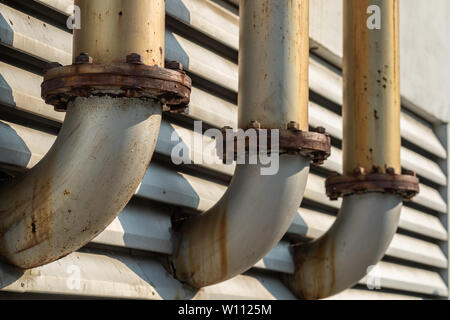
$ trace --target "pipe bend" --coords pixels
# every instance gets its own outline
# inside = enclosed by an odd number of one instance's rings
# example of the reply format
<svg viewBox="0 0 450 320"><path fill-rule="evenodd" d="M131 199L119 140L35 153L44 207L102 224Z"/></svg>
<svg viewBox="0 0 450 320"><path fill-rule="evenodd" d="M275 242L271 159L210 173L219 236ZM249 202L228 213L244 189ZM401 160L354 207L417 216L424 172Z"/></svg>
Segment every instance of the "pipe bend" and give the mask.
<svg viewBox="0 0 450 320"><path fill-rule="evenodd" d="M125 206L135 192L144 175L152 156L158 135L161 121L161 106L157 103L136 99L101 97L78 98L69 104L65 121L55 143L42 161L21 179L13 184L5 187L0 191L0 254L13 265L26 269L46 264L68 254L84 245L105 229Z"/></svg>
<svg viewBox="0 0 450 320"><path fill-rule="evenodd" d="M366 275L369 267L377 264L384 255L397 229L402 206L402 200L401 196L378 193L369 193L362 195L353 195L344 198L341 209L335 222L328 232L318 239L311 242L294 247L295 273L286 279L288 284L299 299L320 299L332 296L353 286Z"/></svg>
<svg viewBox="0 0 450 320"><path fill-rule="evenodd" d="M202 215L187 221L181 226L179 246L172 261L173 271L177 279L199 288L224 281L246 271L267 254L281 239L291 224L300 205L305 190L309 169L310 160L303 157L283 155L280 158L280 170L276 175L270 176L260 175L260 165L237 165L235 174L227 191L218 203Z"/></svg>

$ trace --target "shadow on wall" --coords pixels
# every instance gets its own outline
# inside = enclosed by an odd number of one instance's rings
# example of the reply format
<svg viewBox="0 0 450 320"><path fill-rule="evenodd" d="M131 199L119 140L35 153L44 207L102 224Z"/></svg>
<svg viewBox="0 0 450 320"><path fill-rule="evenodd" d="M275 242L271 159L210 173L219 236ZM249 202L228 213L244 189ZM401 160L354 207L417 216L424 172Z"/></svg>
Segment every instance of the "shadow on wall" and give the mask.
<svg viewBox="0 0 450 320"><path fill-rule="evenodd" d="M26 167L31 158L31 153L26 144L13 128L0 120L0 169L5 166L9 167L13 166ZM0 289L6 288L11 284L17 281L23 275L23 271L0 261ZM0 76L0 87L1 101L8 102L13 105L14 104L14 100L11 89L5 80ZM3 22L0 20L0 36L3 36Z"/></svg>
<svg viewBox="0 0 450 320"><path fill-rule="evenodd" d="M180 17L177 19L181 19L184 22L190 22L191 20L191 14L189 10L184 4L181 0L167 0L166 3L166 12L170 15L176 17Z"/></svg>
<svg viewBox="0 0 450 320"><path fill-rule="evenodd" d="M0 172L2 167L11 165L25 167L31 159L31 153L27 146L20 136L17 134L15 130L5 123L0 121ZM0 290L5 288L19 279L24 273L22 270L13 267L3 262L0 256ZM2 13L0 11L0 44L5 45L12 46L14 42L14 32L11 26L13 21L7 21ZM12 93L12 89L0 73L0 102L12 106L16 106Z"/></svg>
<svg viewBox="0 0 450 320"><path fill-rule="evenodd" d="M171 61L172 60L182 63L185 69L189 69L190 64L190 60L188 55L180 44L176 39L172 32L168 31L166 27L165 40L165 60ZM181 0L166 0L166 11L171 17L176 16L180 17L183 22L191 20L191 14L188 8L184 4Z"/></svg>
<svg viewBox="0 0 450 320"><path fill-rule="evenodd" d="M11 21L8 22L4 17L2 13L0 11L0 43L7 45L12 46L14 41L14 32L11 26Z"/></svg>
<svg viewBox="0 0 450 320"><path fill-rule="evenodd" d="M29 149L26 144L13 128L4 122L0 121L0 169L2 165L3 166L26 168L30 160L32 155Z"/></svg>
<svg viewBox="0 0 450 320"><path fill-rule="evenodd" d="M8 286L9 286L17 281L24 275L24 271L18 268L16 268L2 261L0 261L0 290L8 290ZM18 290L13 290L16 291Z"/></svg>
<svg viewBox="0 0 450 320"><path fill-rule="evenodd" d="M11 126L0 120L0 172L4 168L18 167L25 168L28 164L31 158L31 152L23 140ZM7 288L11 284L17 281L24 274L23 270L13 267L2 261L0 256L0 290ZM11 105L15 105L11 88L2 76L0 74L0 101ZM0 20L0 36L3 36L3 22ZM7 186L0 185L0 189Z"/></svg>
<svg viewBox="0 0 450 320"><path fill-rule="evenodd" d="M118 218L124 231L123 240L125 247L162 253L168 255L173 254L172 237L177 237L171 231L171 215L184 207L191 210L197 208L200 204L200 197L189 181L177 171L180 168L174 165L169 168L159 163L153 159L137 192L137 196L121 213ZM192 299L197 295L198 290L182 284L171 275L163 266L167 260L168 256L160 256L156 258L146 259L138 257L132 258L115 256L140 278L154 288L155 292L163 299L171 300L176 299ZM184 150L190 150L190 146L178 136L172 126L165 126L162 132L165 136L159 138L157 150L170 155L171 149L170 138L172 134L180 140L176 144L181 143ZM161 238L171 243L167 247L160 242L155 250L153 243L143 243L143 241L159 242ZM152 225L145 229L141 228L147 223ZM185 158L191 160L192 156L187 154ZM149 199L158 203L148 204ZM150 228L154 235L148 235ZM152 214L151 218L145 215L149 215L149 210Z"/></svg>

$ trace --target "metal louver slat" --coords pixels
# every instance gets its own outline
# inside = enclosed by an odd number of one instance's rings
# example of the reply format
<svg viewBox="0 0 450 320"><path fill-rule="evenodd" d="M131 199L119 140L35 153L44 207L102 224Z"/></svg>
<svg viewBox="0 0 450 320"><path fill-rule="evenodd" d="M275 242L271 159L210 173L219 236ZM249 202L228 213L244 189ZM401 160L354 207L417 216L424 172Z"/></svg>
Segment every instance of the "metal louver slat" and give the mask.
<svg viewBox="0 0 450 320"><path fill-rule="evenodd" d="M103 249L94 253L77 252L51 265L31 270L20 277L11 275L7 266L0 266L0 285L7 291L80 295L94 297L116 297L168 299L186 298L203 299L290 299L295 298L278 279L277 273L290 273L294 268L287 241L282 241L263 259L255 265L255 269L264 269L270 273L263 276L254 271L218 285L196 292L189 291L171 278L156 259L115 253ZM150 168L134 199L110 226L92 242L106 246L141 250L166 255L171 254L173 249L170 237L170 216L174 205L202 211L213 205L227 187L211 177L202 178L193 173L179 172L155 162ZM447 268L447 259L435 241L447 241L447 232L438 216L404 206L399 226L401 232L408 231L408 236L397 233L386 255L400 260L399 264L380 262L381 284L384 289L399 290L401 294L355 289L351 289L333 298L384 299L399 299L416 298L407 295L447 296L449 291L437 272L424 269ZM18 51L46 61L59 61L66 64L71 62L71 35L61 30L0 3L0 13L5 21L0 24L0 43ZM209 82L218 90L237 92L237 65L189 38L189 29L183 36L167 31L166 35L167 59L181 61L189 72ZM212 0L166 0L167 14L183 26L187 25L233 50L238 50L238 16ZM446 186L447 178L433 157L446 159L447 152L430 127L406 113L401 113L402 138L434 156L429 158L420 151L402 148L402 167L415 171L433 185ZM0 109L4 106L60 122L64 120L64 114L55 112L40 99L40 85L42 77L0 61ZM0 122L0 166L31 169L42 157L56 138L52 135L8 122ZM311 174L305 198L324 209L328 214L300 207L298 214L287 234L288 238L315 238L323 234L332 223L340 202L330 202L324 193L324 178ZM194 87L187 117L218 127L229 125L236 127L237 106L201 88ZM342 106L342 78L336 71L312 56L310 63L310 89L334 103ZM314 102L310 102L310 124L314 127L323 125L336 140L342 140L342 121L339 115ZM174 131L184 142L194 135L192 130L164 121L156 152L167 157L176 143L169 138ZM447 204L437 190L427 185L422 185L422 194L414 201L425 211L447 213ZM72 264L82 267L84 274L82 293L67 289L67 267ZM341 172L341 151L333 146L333 155L324 166L325 170ZM73 0L33 0L60 12L65 12ZM235 166L196 164L210 170L231 176ZM164 203L145 202L145 207L140 203L139 197ZM418 263L421 267L408 267L401 264ZM205 145L212 143L210 139L202 137ZM424 237L429 240L415 239L414 234ZM310 39L314 53L315 39ZM322 52L325 47L319 46L317 52Z"/></svg>

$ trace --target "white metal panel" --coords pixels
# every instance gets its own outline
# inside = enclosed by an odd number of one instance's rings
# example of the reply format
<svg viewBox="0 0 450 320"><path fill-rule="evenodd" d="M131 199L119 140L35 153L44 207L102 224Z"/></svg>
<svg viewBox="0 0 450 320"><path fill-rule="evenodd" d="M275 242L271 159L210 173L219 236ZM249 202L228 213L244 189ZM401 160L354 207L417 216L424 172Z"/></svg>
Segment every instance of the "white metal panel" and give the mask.
<svg viewBox="0 0 450 320"><path fill-rule="evenodd" d="M431 271L384 262L380 262L377 266L378 268L378 272L381 288L388 288L431 295L446 296L448 295L448 290L446 285L438 273ZM363 284L367 284L368 278L367 276L358 283Z"/></svg>
<svg viewBox="0 0 450 320"><path fill-rule="evenodd" d="M166 254L172 254L173 250L171 235L171 221L170 216L171 210L167 207L162 206L155 204L148 204L144 207L141 205L137 205L131 202L124 209L120 214L102 233L92 240L93 243L103 244L111 246L130 248Z"/></svg>
<svg viewBox="0 0 450 320"><path fill-rule="evenodd" d="M239 20L238 16L216 3L210 0L166 0L166 12L171 16L197 29L219 42L221 42L238 51L239 43Z"/></svg>
<svg viewBox="0 0 450 320"><path fill-rule="evenodd" d="M373 290L350 289L338 294L325 300L423 300L423 299L416 297L406 295L389 293Z"/></svg>
<svg viewBox="0 0 450 320"><path fill-rule="evenodd" d="M189 25L216 40L234 49L238 50L239 42L238 31L239 20L238 16L215 2L210 0L166 0L166 13L180 21ZM71 13L70 9L73 4L73 0L34 0L34 1L45 5L56 11L67 14Z"/></svg>
<svg viewBox="0 0 450 320"><path fill-rule="evenodd" d="M201 76L210 81L230 90L237 92L238 88L238 68L236 64L204 48L197 44L171 32L166 31L166 50L165 54L167 60L175 60L181 62L186 69Z"/></svg>
<svg viewBox="0 0 450 320"><path fill-rule="evenodd" d="M145 210L130 206L93 242L164 253L171 251L166 228L171 225L165 209L160 211L149 208ZM169 170L162 165L158 167L150 178L156 181L145 180L136 194L177 205L204 210L217 201L225 189L224 185ZM167 37L171 40L174 59L188 61L187 67L190 71L231 90L236 90L238 71L230 72L235 66L228 61L181 37L169 33ZM217 286L215 291L200 291L196 295L208 298L223 297L251 297L280 298L292 296L281 283L270 278L256 281L242 281L230 280L225 287ZM202 119L215 126L236 125L236 106L194 87L189 114L195 119ZM385 288L404 290L427 294L444 294L446 288L436 278L436 273L423 274L422 269L406 270L396 265L393 279L384 276ZM397 235L388 253L392 256L444 268L445 258L439 248L431 243L403 236L398 239ZM400 228L442 240L447 240L447 233L437 217L405 207L402 213ZM338 104L342 103L342 79L334 72L312 59L310 88ZM439 157L446 158L446 152L431 129L419 122L402 115L402 136ZM299 213L288 233L311 238L319 236L335 220L332 216L300 208ZM311 108L310 121L313 126L326 126L330 135L342 139L342 126L340 116L310 102ZM286 241L282 242L261 261L256 267L279 272L289 272L293 267ZM407 149L406 166L423 167L414 170L436 183L444 184L442 172L435 163ZM170 14L213 37L218 36L213 27L215 15L190 18L180 16L180 8L175 7ZM313 175L309 191L309 199L336 209L336 205L323 198L324 192L323 179ZM435 190L430 187L419 202L431 209L441 211L447 207ZM23 84L20 90L13 91L14 101L20 101L19 96L23 97L18 107L39 114L44 111L33 108L27 97L28 86ZM18 49L33 54L34 43L29 38L23 27L12 30L25 40L11 44ZM163 130L169 131L175 129L183 138L192 135L191 131L165 123ZM336 148L335 152L326 168L337 171L339 167L339 156ZM160 153L167 155L173 142L164 138L159 144ZM58 6L63 9L68 0L39 0L53 6ZM7 23L0 26L0 32L12 35ZM38 48L49 46L46 39L39 38ZM94 281L103 277L97 277L98 270L89 270ZM178 292L174 295L161 298L179 298L187 294ZM5 65L13 71L9 74L14 78L19 69ZM11 78L6 83L16 82L15 88L19 88L20 80ZM271 289L269 294L261 289L260 283L266 288L269 282ZM39 139L23 133L26 141ZM0 80L0 91L9 89ZM165 182L168 177L167 185L156 186L157 181ZM198 2L196 0L180 0L186 4ZM37 22L33 25L42 31L44 27ZM13 156L16 162L22 167L20 157ZM224 173L223 167L218 166L213 169ZM39 56L47 59L46 55L38 50ZM110 293L97 293L92 295L106 296ZM159 273L157 281L164 277L163 273ZM126 295L131 288L124 285ZM209 65L201 65L202 60L208 61ZM410 275L417 276L415 280L408 279ZM97 257L107 258L106 252ZM112 285L105 284L106 292ZM113 290L112 296L121 295ZM49 30L49 34L61 31ZM162 268L156 262L155 269ZM118 276L119 287L123 284ZM32 93L31 98L40 96ZM25 128L34 135L35 131ZM204 13L211 9L204 8ZM112 280L117 275L111 275Z"/></svg>
<svg viewBox="0 0 450 320"><path fill-rule="evenodd" d="M50 146L54 143L56 137L52 135L15 124L0 121L0 163L14 167L25 168L31 168L39 162L45 155L48 151Z"/></svg>
<svg viewBox="0 0 450 320"><path fill-rule="evenodd" d="M41 89L42 77L35 74L7 64L3 62L0 62L0 103L23 111L57 121L63 121L65 113L55 112L53 108L45 103L41 98Z"/></svg>
<svg viewBox="0 0 450 320"><path fill-rule="evenodd" d="M278 280L269 276L248 274L238 276L225 282L198 290L193 289L183 285L169 275L158 260L105 251L100 254L95 253L75 252L66 257L45 266L26 271L22 274L15 269L5 265L1 265L0 282L2 291L75 295L93 297L104 297L146 299L193 299L197 300L206 299L243 299L247 300L266 299L294 299L292 293ZM80 270L80 287L73 281L76 270Z"/></svg>
<svg viewBox="0 0 450 320"><path fill-rule="evenodd" d="M433 215L427 214L411 208L404 206L402 210L401 218L399 223L399 227L406 230L429 237L437 239L443 241L447 241L448 239L447 231L446 230L440 221L439 218Z"/></svg>
<svg viewBox="0 0 450 320"><path fill-rule="evenodd" d="M5 15L16 20L15 24L3 23L0 28L6 35L1 38L3 42L23 51L50 61L58 61L64 64L69 64L71 60L71 35L57 28L49 27L35 18L29 17L13 9L2 5L2 13L5 9ZM170 60L177 60L183 63L188 70L199 75L208 80L232 91L237 91L238 86L237 65L226 59L180 36L166 31L166 58ZM310 87L314 90L338 104L342 106L342 79L333 71L315 61L311 61L310 68ZM426 126L416 124L412 130L407 126L412 120L402 114L402 136L406 139L441 157L445 158L445 151L435 135ZM37 35L31 38L27 32L26 24L33 24L32 28ZM61 52L55 56L50 55L46 52Z"/></svg>
<svg viewBox="0 0 450 320"><path fill-rule="evenodd" d="M54 112L52 108L44 104L40 97L39 85L43 79L36 75L0 62L0 71L4 81L0 82L0 88L5 94L1 96L0 100L6 104L12 105L24 110L43 115L47 114L52 118L61 121L65 114ZM198 117L204 116L202 110L207 110L208 106L213 106L210 113L212 117L218 118L222 110L226 112L222 118L237 119L237 107L194 87L191 107ZM415 171L419 174L432 181L442 185L446 185L446 178L442 171L437 164L426 158L412 151L402 148L402 164L407 169ZM313 103L310 103L311 110L310 117L313 120L311 124L315 126L326 126L329 130L330 134L335 135L339 138L342 136L342 122L339 116ZM332 171L341 172L341 162L342 156L340 150L333 148L331 157L325 164L325 168ZM234 171L232 167L220 166L208 166L216 170L230 174ZM166 143L167 148L175 143ZM165 141L170 141L170 134ZM161 133L167 133L171 130L166 130ZM225 108L217 110L217 106ZM222 124L227 124L224 120ZM183 130L187 135L187 131ZM205 148L207 143L205 140Z"/></svg>
<svg viewBox="0 0 450 320"><path fill-rule="evenodd" d="M141 196L175 205L179 205L200 210L205 210L214 204L225 191L227 186L210 181L205 180L186 174L174 172L153 162L137 193ZM0 155L0 162L15 166L30 168L42 158L54 142L55 137L42 132L11 123L1 122L0 131L2 137L8 137L2 145L3 151ZM400 227L407 230L442 240L446 240L446 232L438 218L404 206ZM330 206L337 210L340 206L339 201L329 201L324 194L324 179L315 175L310 175L307 192L308 199ZM164 153L163 147L158 146L158 152ZM15 150L23 150L18 154L14 154ZM161 137L163 146L166 137ZM8 132L14 132L13 139ZM164 126L169 126L168 122L164 122ZM25 161L29 157L34 160ZM321 215L317 213L318 218Z"/></svg>
<svg viewBox="0 0 450 320"><path fill-rule="evenodd" d="M200 120L218 128L222 128L226 126L230 126L237 129L237 106L231 103L200 89L193 87L191 94L191 100L188 108L186 114L193 119Z"/></svg>
<svg viewBox="0 0 450 320"><path fill-rule="evenodd" d="M382 288L401 290L433 295L446 296L448 293L447 287L437 272L390 263L381 261L377 265L377 272L368 277L363 278L359 283L365 285L370 284L372 279L370 277L377 277ZM283 272L287 267L291 267L290 273L294 273L294 265L288 262L292 260L291 254L288 250L288 245L281 242L272 251L270 255L279 259L288 259L290 260L283 263L280 262L276 264L272 263L270 266L274 271ZM256 267L264 268L268 269L270 267L260 262ZM276 268L283 265L282 269Z"/></svg>
<svg viewBox="0 0 450 320"><path fill-rule="evenodd" d="M446 268L448 263L447 258L437 244L421 240L408 236L396 234L385 255L405 260L411 261L439 268ZM317 238L323 235L331 226L335 222L335 217L330 215L319 213L301 208L297 216L288 231L288 235L303 236L310 238ZM408 210L402 210L401 221L411 219L408 215ZM443 227L439 222L438 226Z"/></svg>
<svg viewBox="0 0 450 320"><path fill-rule="evenodd" d="M49 61L56 61L66 65L71 63L72 59L71 51L72 49L72 35L55 27L0 3L0 15L3 17L0 20L0 38L2 43L10 46L34 56L43 58Z"/></svg>
<svg viewBox="0 0 450 320"><path fill-rule="evenodd" d="M60 11L59 12L68 14L71 13L69 9L72 4L73 6L74 1L72 0L33 0L33 1L44 4L45 5L56 11Z"/></svg>

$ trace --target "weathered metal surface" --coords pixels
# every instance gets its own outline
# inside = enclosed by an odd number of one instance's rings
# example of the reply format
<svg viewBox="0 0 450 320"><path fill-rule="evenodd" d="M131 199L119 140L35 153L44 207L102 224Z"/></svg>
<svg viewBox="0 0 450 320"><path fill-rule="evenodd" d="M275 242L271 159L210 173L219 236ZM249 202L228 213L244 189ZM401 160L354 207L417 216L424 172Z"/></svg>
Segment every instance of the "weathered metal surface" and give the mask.
<svg viewBox="0 0 450 320"><path fill-rule="evenodd" d="M419 193L419 180L414 174L406 175L396 175L393 168L388 168L387 171L391 173L377 173L365 174L361 167L359 171L354 173L354 175L348 176L333 175L327 178L326 183L326 192L331 200L336 200L340 197L343 197L354 194L362 194L370 192L379 192L393 194L397 194L401 196L406 200L410 200Z"/></svg>
<svg viewBox="0 0 450 320"><path fill-rule="evenodd" d="M142 56L143 63L147 65L155 65L162 67L164 63L165 9L165 0L136 0L132 1L124 0L93 1L89 0L75 0L74 4L80 7L81 29L75 30L73 42L73 59L84 52L88 52L95 62L101 64L111 64L124 63L127 55L134 52Z"/></svg>
<svg viewBox="0 0 450 320"><path fill-rule="evenodd" d="M248 269L264 256L277 243L288 228L301 202L305 188L309 167L307 158L283 155L279 159L279 170L273 175L261 175L261 168L266 167L261 164L255 165L245 164L237 166L231 185L216 205L202 215L194 218L185 220L177 229L180 239L179 246L173 258L173 274L180 280L196 287L208 286L228 279ZM299 129L307 129L308 83L307 79L308 59L308 42L307 31L308 1L284 1L285 6L280 6L278 0L245 1L241 9L241 29L242 33L240 63L239 125L244 128L252 120L257 119L259 123L253 122L254 127L283 128L290 120L300 123Z"/></svg>
<svg viewBox="0 0 450 320"><path fill-rule="evenodd" d="M299 130L308 131L308 103L309 91L308 87L309 71L308 63L309 53L309 0L284 0L280 1L262 0L254 1L242 1L240 7L240 41L239 64L240 72L239 91L238 126L243 129L253 120L258 120L263 128L285 128L286 123L293 121L299 123Z"/></svg>
<svg viewBox="0 0 450 320"><path fill-rule="evenodd" d="M298 125L293 128L287 129L275 129L279 132L279 137L278 141L272 141L272 129L265 129L266 142L261 145L260 143L262 139L260 129L256 129L255 132L258 143L256 147L256 152L266 152L270 154L276 149L280 154L287 153L291 155L300 155L310 159L315 164L323 164L325 160L327 160L331 152L331 142L328 134L316 132L307 132L296 129ZM237 159L238 145L238 136L234 133L232 134L224 134L223 137L223 153L222 151L224 161L227 161L227 152L231 147L234 153L234 159ZM245 140L244 147L245 151L249 152L250 144L248 135Z"/></svg>
<svg viewBox="0 0 450 320"><path fill-rule="evenodd" d="M236 128L236 115L235 117L236 106L214 95L214 92L207 92L193 88L193 98L190 109L190 113L194 118L203 120L220 127L227 125L231 125ZM6 83L1 83L0 86L6 85L5 89L9 92L8 83L13 90L9 94L0 96L7 99L11 96L17 103L17 108L41 115L48 111L59 117L65 115L62 113L55 113L43 104L40 99L33 99L33 95L39 97L39 93L35 95L29 94L29 90L39 91L39 85L34 85L21 76L24 70L8 66L15 71L10 71L3 69L1 70L2 76L6 79ZM13 18L14 23L11 27L14 32L18 31L15 35L16 40L24 39L21 41L17 41L13 44L21 47L20 51L31 52L47 60L54 60L56 59L46 57L56 54L60 54L60 51L36 36L40 29L45 30L48 35L48 39L59 39L58 35L43 27L42 23L34 23L32 29L25 32L21 32L19 28L21 21ZM179 59L175 55L186 57L187 61L191 60L191 67L196 68L196 74L203 78L214 78L214 74L219 74L218 69L223 73L225 65L217 62L215 55L207 51L200 47L187 47L184 42L177 48L172 48L173 58ZM405 207L402 212L403 225L407 230L430 237L446 240L446 233L442 226L438 220L438 216L428 214ZM407 140L434 154L438 154L442 157L445 157L445 151L436 139L432 131L427 129L424 133L423 126L418 121L413 122L408 122L407 128L402 122L402 136ZM403 286L404 293L413 291L418 292L422 290L435 294L442 291L442 287L433 287L431 278L426 277L422 277L422 273L426 267L412 271L408 270L401 273L402 277L394 280L401 287ZM341 140L342 134L337 137L330 126L333 123L339 124L336 128L341 127L340 119L338 115L320 106L315 105L315 109L311 109L310 120L312 126L326 126L329 133L333 136ZM190 176L188 181L183 179L183 173L172 172L174 176L180 176L178 183L185 188L174 188L174 195L171 199L173 205L177 206L177 195L182 196L184 193L180 191L189 189L188 184L194 181ZM216 15L212 14L196 19L196 12L191 11L190 16L186 16L186 22L190 20L193 23L197 22L197 28L203 32L205 31L201 24L211 22L214 24L216 20ZM209 191L211 186L210 181L204 180L202 189L195 188L194 198L192 203L204 202L203 199L210 197ZM216 292L209 295L210 298L222 297L221 294L226 291L231 294L238 292L247 292L245 284L240 285L238 284L220 288ZM323 96L327 96L335 91L330 87L331 83L329 77L325 76L314 84L322 84L323 89L312 89ZM358 296L358 298L387 296L385 292L376 293L371 291L363 290L358 290L357 294L352 292L351 298ZM30 281L39 280L33 288L35 293L48 289L48 283L58 284L57 280L54 282L43 282L44 273L42 278L30 279ZM301 218L311 222L307 228L308 232L317 232L316 216L320 214L316 211L312 213L309 221L302 214ZM437 201L440 195L436 193L432 193L422 190L422 194L426 193L425 198L429 198L428 205L435 207L441 200ZM36 158L40 157L35 137L30 136L29 139L24 139L33 154L37 154ZM401 274L396 269L401 267L397 265L395 270L390 267L387 273L387 283L392 283L392 276L396 277ZM411 158L416 163L416 168L407 167L421 174L417 168L418 166L423 169L429 169L429 165L422 161L417 161ZM111 274L111 281L117 289L121 278L119 273L115 274ZM92 274L96 274L98 265L94 268L88 269L88 264L84 269L88 275ZM93 292L88 290L79 294L105 295L107 292ZM161 180L161 190L165 189L166 194L171 192L170 186L164 185L164 180ZM324 181L320 180L317 189L317 193L323 193L323 185ZM112 292L110 296L123 296L124 291L120 291ZM45 43L47 45L46 50L34 50L35 46L41 45L43 48ZM202 60L204 63L203 68L198 68L197 61ZM61 280L60 284L63 292L65 287L65 280ZM256 289L248 296L249 298L256 297ZM224 77L224 82L232 83L229 78ZM183 1L184 3L180 4L180 8L190 1ZM32 22L36 19L31 17L27 20ZM171 44L177 46L177 41L173 41ZM64 274L65 270L61 270L58 274ZM27 22L26 14L24 19L25 26ZM62 41L56 40L57 44L62 44ZM57 287L52 287L57 289L53 291L58 295ZM20 282L16 286L20 291ZM309 75L316 74L312 70ZM328 31L321 34L329 35ZM235 34L235 38L238 39L238 34ZM37 78L39 77L34 74L30 74ZM341 37L337 37L336 39L340 41ZM337 92L341 91L339 85ZM436 279L440 277L435 273ZM31 288L27 282L26 287ZM330 160L327 160L326 165L328 165ZM106 252L102 252L101 255L107 254ZM333 11L333 17L337 16ZM33 34L29 37L25 37L29 34ZM211 66L218 68L213 70ZM326 72L331 70L324 68ZM431 187L429 191L435 191ZM213 197L213 203L217 200ZM130 227L125 229L132 231ZM322 111L313 113L315 110ZM19 133L21 130L14 129ZM199 94L194 95L194 91ZM413 210L415 214L410 214ZM387 287L384 282L383 287ZM329 20L322 19L324 22ZM124 245L127 246L127 240ZM51 279L57 279L52 276ZM159 276L154 279L160 279ZM4 27L3 23L0 27ZM145 211L141 214L145 215ZM434 5L429 9L434 8ZM214 188L214 195L216 191ZM440 284L445 287L443 283ZM413 251L410 252L414 255ZM178 3L178 1L172 1Z"/></svg>
<svg viewBox="0 0 450 320"><path fill-rule="evenodd" d="M299 299L319 299L329 297L355 285L368 271L369 267L376 265L385 253L397 229L402 205L401 196L409 198L418 191L419 180L413 176L400 176L400 106L398 58L398 0L345 0L344 5L344 44L345 52L343 73L344 77L343 133L343 177L336 175L329 178L327 184L327 194L333 199L345 195L338 217L330 229L320 238L308 243L294 245L295 274L287 278L287 282ZM381 10L382 21L381 30L370 30L366 25L367 9L370 5L377 5Z"/></svg>
<svg viewBox="0 0 450 320"><path fill-rule="evenodd" d="M397 174L401 174L400 153L401 138L400 133L400 105L398 17L398 0L379 1L375 0L344 0L344 45L343 72L344 83L343 120L344 140L343 138L344 175L351 175L356 167L363 167L366 173L370 173L373 167L379 167L382 173L386 173L386 168L392 167ZM371 5L377 5L380 9L381 30L369 29L367 25L368 16L367 11Z"/></svg>
<svg viewBox="0 0 450 320"><path fill-rule="evenodd" d="M46 103L54 105L56 111L65 111L67 103L77 97L88 97L92 95L108 94L115 97L144 98L159 100L162 104L166 104L175 111L184 110L190 101L191 79L181 70L166 69L156 66L150 66L143 64L141 55L135 54L127 55L127 63L111 64L96 64L88 54L81 54L75 61L73 65L62 67L48 68L44 76L44 80L42 84L42 96Z"/></svg>
<svg viewBox="0 0 450 320"><path fill-rule="evenodd" d="M70 64L71 50L71 35L59 29L46 26L38 20L8 7L1 7L7 25L0 25L0 29L7 34L11 34L10 38L15 40L12 46L19 50L39 57L44 60L55 61L65 64ZM234 63L178 35L172 34L171 30L166 30L166 58L182 62L188 70L222 87L237 91L238 86L237 67ZM342 80L341 76L314 59L310 59L310 89L337 104L342 106ZM401 133L403 138L425 150L441 158L446 159L446 152L430 128L402 113L401 120ZM190 108L190 114L205 121L212 121L215 126L220 127L227 125L236 126L237 117L229 112L231 106L225 101L214 96L210 96L212 101L201 105L196 98ZM313 126L324 126L330 134L334 135L330 117L322 118L323 115L310 108L310 121ZM206 16L202 20L214 25L217 19L217 13ZM182 20L182 12L177 12L177 17ZM60 57L64 52L64 58L55 58L56 54ZM46 112L41 111L40 114L50 113L47 108ZM57 113L54 117L60 117L61 113ZM237 15L235 21L237 27L238 20ZM200 93L194 97L200 99ZM339 120L339 126L342 132L342 126ZM2 42L7 41L2 37ZM342 134L337 138L342 139ZM316 3L310 6L316 7ZM36 106L36 102L30 105ZM32 29L33 34L29 35ZM333 8L337 6L333 3ZM30 23L33 27L29 28Z"/></svg>
<svg viewBox="0 0 450 320"><path fill-rule="evenodd" d="M366 275L368 268L377 264L385 253L396 231L401 210L402 204L400 196L375 193L360 195L353 195L344 198L340 212L331 229L318 239L308 243L294 245L294 258L296 265L295 274L287 279L287 283L298 297L304 299L319 299L331 296L353 286Z"/></svg>
<svg viewBox="0 0 450 320"><path fill-rule="evenodd" d="M95 82L109 66L94 68L91 57L86 54L74 54L74 65L60 68L57 63L49 66L43 86L43 95L49 99L47 90L55 91L59 89L75 91L63 104L67 111L67 116L56 141L43 160L23 177L2 188L0 195L0 253L7 262L24 269L43 265L56 260L78 249L90 241L109 225L130 200L141 181L153 155L161 122L161 102L145 101L130 95L126 98L105 96L97 97L83 92L83 85L104 85L108 89L108 80ZM74 30L75 48L92 49L99 62L110 63L123 51L145 53L140 49L147 46L145 33L135 32L150 25L150 21L161 31L159 35L152 33L153 49L159 48L159 54L155 56L147 53L143 61L161 65L163 61L164 12L163 1L155 2L154 11L139 10L150 8L150 1L136 1L132 3L125 1L94 2L81 0L76 2L84 16L83 28ZM127 39L118 44L116 34L110 32L107 37L103 28L116 24L125 13L127 25L119 25L117 31L128 31ZM129 55L125 69L125 76L130 75L126 67L139 69L146 66L135 64L137 55ZM108 4L115 5L109 9L119 9L118 18L109 16ZM110 48L103 48L94 37L102 35L102 43ZM77 76L87 75L87 79L80 81Z"/></svg>
<svg viewBox="0 0 450 320"><path fill-rule="evenodd" d="M160 126L161 116L160 104L134 99L102 97L78 98L69 105L66 119L55 143L42 161L22 178L3 188L0 193L0 253L9 262L22 268L30 268L53 261L81 247L102 231L124 207L134 193L144 174L152 156Z"/></svg>

